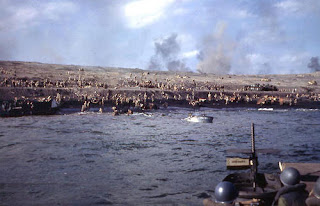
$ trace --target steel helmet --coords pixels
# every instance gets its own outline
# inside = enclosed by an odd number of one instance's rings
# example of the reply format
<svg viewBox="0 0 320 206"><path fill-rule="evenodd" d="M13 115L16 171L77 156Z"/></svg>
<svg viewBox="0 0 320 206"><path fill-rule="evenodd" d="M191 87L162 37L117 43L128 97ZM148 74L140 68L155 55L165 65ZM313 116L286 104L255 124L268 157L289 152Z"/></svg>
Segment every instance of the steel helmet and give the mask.
<svg viewBox="0 0 320 206"><path fill-rule="evenodd" d="M314 186L313 191L314 195L319 199L320 199L320 178L318 178Z"/></svg>
<svg viewBox="0 0 320 206"><path fill-rule="evenodd" d="M238 192L234 185L230 182L224 181L218 184L215 189L215 194L216 202L221 203L231 203L237 198L238 194Z"/></svg>
<svg viewBox="0 0 320 206"><path fill-rule="evenodd" d="M280 176L280 179L281 181L285 186L298 184L300 181L300 174L298 170L292 167L287 167L289 168L285 168L282 172Z"/></svg>

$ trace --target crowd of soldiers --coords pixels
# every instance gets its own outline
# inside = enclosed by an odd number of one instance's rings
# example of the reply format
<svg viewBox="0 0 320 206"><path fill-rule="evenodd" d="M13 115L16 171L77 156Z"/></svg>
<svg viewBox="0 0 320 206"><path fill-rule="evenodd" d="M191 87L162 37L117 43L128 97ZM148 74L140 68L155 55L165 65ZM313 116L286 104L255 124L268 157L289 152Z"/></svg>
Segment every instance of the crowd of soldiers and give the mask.
<svg viewBox="0 0 320 206"><path fill-rule="evenodd" d="M103 83L99 83L95 81L78 80L74 79L62 80L53 81L48 78L47 78L43 80L36 80L25 78L15 78L9 77L11 78L5 78L1 81L0 82L0 87L17 87L38 88L60 88L77 87L82 88L89 87L108 88L107 84Z"/></svg>
<svg viewBox="0 0 320 206"><path fill-rule="evenodd" d="M15 72L8 77L0 79L0 87L40 88L41 89L45 88L56 89L57 93L61 91L69 91L62 95L62 100L68 101L70 100L82 102L82 111L87 110L92 105L99 105L102 109L106 102L114 105L119 112L121 107L129 108L132 107L145 109L150 108L157 108L161 105L175 104L176 103L194 106L202 105L209 106L245 104L254 104L263 106L270 105L287 105L291 106L300 104L299 102L307 101L312 102L320 101L320 95L311 92L299 94L296 90L286 94L285 95L275 87L271 85L261 85L245 86L241 89L237 88L236 92L230 92L231 89L214 82L200 82L190 78L191 77L177 75L171 78L165 78L157 75L156 73L152 75L148 72L144 72L139 75L130 73L128 78L120 78L115 85L109 84L98 78L89 78L84 74L84 70L80 69L78 74L68 72L63 80L52 80L49 78L42 79L18 78ZM268 93L252 91L256 87L261 91L265 91L264 88L268 88ZM1 74L8 71L0 70Z"/></svg>
<svg viewBox="0 0 320 206"><path fill-rule="evenodd" d="M275 95L260 95L253 93L246 93L246 94L235 92L232 93L228 92L198 92L194 90L190 92L153 91L137 92L132 94L128 94L125 92L120 93L116 91L109 90L105 96L100 94L86 96L82 96L82 101L89 101L103 106L107 102L111 102L116 107L117 113L121 111L127 112L130 107L143 109L154 108L158 108L162 105L177 105L175 104L189 105L194 107L205 106L211 107L220 106L222 107L227 106L234 106L243 104L263 106L273 106L277 105L281 106L285 105L289 106L293 106L297 105L301 102L312 99L314 101L320 101L320 95L312 94L314 95L306 94L289 94L285 96Z"/></svg>
<svg viewBox="0 0 320 206"><path fill-rule="evenodd" d="M154 80L149 79L148 77L149 73L147 71L146 73L142 73L140 77L134 76L130 73L130 77L129 78L121 79L120 80L117 86L117 87L126 88L130 87L149 88L164 90L175 91L181 91L204 90L213 90L220 91L224 90L224 86L212 83L213 82L198 82L194 80L190 81L187 79L191 77L177 75L176 78L165 78L164 80L160 80L156 78L156 74L154 74Z"/></svg>

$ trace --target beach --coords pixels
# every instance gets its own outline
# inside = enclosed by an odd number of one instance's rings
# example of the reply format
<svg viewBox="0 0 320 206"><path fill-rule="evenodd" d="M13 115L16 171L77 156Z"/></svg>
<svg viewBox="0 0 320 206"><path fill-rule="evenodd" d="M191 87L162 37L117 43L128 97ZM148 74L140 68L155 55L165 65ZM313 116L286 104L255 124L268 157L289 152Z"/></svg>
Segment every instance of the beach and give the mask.
<svg viewBox="0 0 320 206"><path fill-rule="evenodd" d="M28 102L41 102L50 101L56 99L60 107L70 108L83 106L104 108L108 106L113 107L125 112L130 108L151 109L170 106L194 107L201 106L217 108L232 107L281 107L320 108L320 72L304 74L262 75L225 75L205 74L189 72L150 71L138 69L69 65L47 64L32 62L0 61L0 103L24 105Z"/></svg>

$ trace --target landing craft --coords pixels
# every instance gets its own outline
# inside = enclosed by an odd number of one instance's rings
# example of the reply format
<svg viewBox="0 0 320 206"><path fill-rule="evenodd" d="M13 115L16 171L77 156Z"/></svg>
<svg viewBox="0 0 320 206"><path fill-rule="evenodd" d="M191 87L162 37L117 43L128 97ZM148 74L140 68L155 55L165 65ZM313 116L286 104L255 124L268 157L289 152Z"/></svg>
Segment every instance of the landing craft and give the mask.
<svg viewBox="0 0 320 206"><path fill-rule="evenodd" d="M259 108L258 111L273 111L275 109L271 108Z"/></svg>
<svg viewBox="0 0 320 206"><path fill-rule="evenodd" d="M232 173L225 177L222 181L227 181L233 183L236 188L239 192L237 202L238 200L239 205L245 205L249 203L248 205L271 205L274 198L277 192L281 187L279 175L263 173L258 173L258 159L257 152L269 152L268 149L260 150L256 150L255 146L254 125L253 123L251 129L252 133L251 138L252 147L248 158L238 157L231 157L227 158L226 164L228 169L236 170L245 169L250 169L250 172L242 173ZM229 152L239 152L239 149L226 151ZM248 150L245 150L244 154L248 154ZM274 150L269 150L274 153Z"/></svg>
<svg viewBox="0 0 320 206"><path fill-rule="evenodd" d="M205 115L206 114L198 115L188 114L190 115L186 118L185 119L186 121L200 123L212 123L213 121L213 117ZM198 106L199 110L200 108L202 104L202 103L206 101L206 99L201 99L201 98L197 101L190 101L189 104L191 104L193 107L195 111Z"/></svg>
<svg viewBox="0 0 320 206"><path fill-rule="evenodd" d="M238 196L235 201L236 205L272 205L274 200L277 193L282 187L279 175L275 174L259 173L258 170L258 158L257 153L279 153L279 151L275 149L260 149L256 150L255 143L254 124L252 124L251 129L251 151L247 150L233 149L226 151L229 152L234 152L246 154L250 154L249 158L237 157L231 157L227 158L226 164L228 169L238 170L241 169L250 169L250 172L238 173L233 173L226 176L222 181L232 182L238 192ZM316 180L320 177L320 163L283 163L279 162L279 167L282 172L286 167L294 167L300 172L301 176L301 182L306 184L306 188L308 192L311 192ZM203 201L205 202L210 203L210 199L209 201Z"/></svg>
<svg viewBox="0 0 320 206"><path fill-rule="evenodd" d="M0 117L16 117L28 115L49 115L56 114L57 112L60 108L60 102L58 102L50 97L46 99L29 101L30 100L20 100L16 102L6 102L8 101L1 102L0 111Z"/></svg>
<svg viewBox="0 0 320 206"><path fill-rule="evenodd" d="M191 115L190 113L189 117L185 118L186 121L192 122L207 123L212 123L213 121L213 117L204 115Z"/></svg>
<svg viewBox="0 0 320 206"><path fill-rule="evenodd" d="M271 205L272 202L277 192L277 190L281 188L281 183L278 175L269 174L263 173L258 173L258 159L257 152L255 147L255 143L254 124L252 124L251 129L251 141L252 145L251 152L249 158L244 158L242 162L233 162L231 158L227 158L227 169L238 169L236 168L245 169L250 169L250 173L234 173L229 175L222 180L224 181L228 181L233 183L239 192L239 198L248 199L246 200L257 199L262 204Z"/></svg>

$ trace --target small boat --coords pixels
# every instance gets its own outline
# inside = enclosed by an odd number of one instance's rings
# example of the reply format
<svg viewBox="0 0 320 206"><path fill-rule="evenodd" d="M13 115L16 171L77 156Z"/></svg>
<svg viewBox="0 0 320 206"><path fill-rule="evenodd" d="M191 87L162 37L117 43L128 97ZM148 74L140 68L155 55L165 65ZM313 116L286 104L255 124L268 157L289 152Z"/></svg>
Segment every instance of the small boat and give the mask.
<svg viewBox="0 0 320 206"><path fill-rule="evenodd" d="M258 111L273 111L273 108L259 108Z"/></svg>
<svg viewBox="0 0 320 206"><path fill-rule="evenodd" d="M189 117L185 118L186 121L193 122L208 123L212 123L213 121L213 117L204 115L189 115Z"/></svg>

